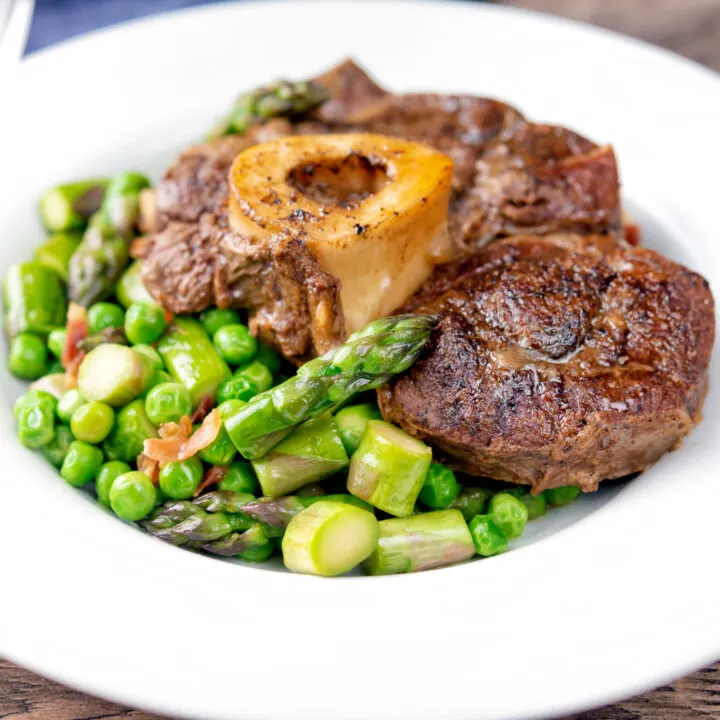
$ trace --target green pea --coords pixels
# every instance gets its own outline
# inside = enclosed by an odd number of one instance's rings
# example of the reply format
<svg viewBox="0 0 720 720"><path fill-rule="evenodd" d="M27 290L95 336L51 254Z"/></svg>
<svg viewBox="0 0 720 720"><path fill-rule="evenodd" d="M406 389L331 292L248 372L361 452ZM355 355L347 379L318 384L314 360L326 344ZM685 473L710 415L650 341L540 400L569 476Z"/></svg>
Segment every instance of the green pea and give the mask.
<svg viewBox="0 0 720 720"><path fill-rule="evenodd" d="M271 347L262 343L258 343L258 347L256 355L256 359L264 365L274 374L280 370L282 362L281 356Z"/></svg>
<svg viewBox="0 0 720 720"><path fill-rule="evenodd" d="M113 483L119 476L131 471L130 465L124 462L118 461L111 461L103 464L99 469L95 477L95 489L98 500L104 505L110 506L109 494Z"/></svg>
<svg viewBox="0 0 720 720"><path fill-rule="evenodd" d="M82 405L75 410L71 416L70 427L74 436L78 439L90 443L99 443L107 437L113 427L115 416L113 409L105 403L94 401Z"/></svg>
<svg viewBox="0 0 720 720"><path fill-rule="evenodd" d="M148 418L156 426L169 422L178 422L183 416L192 414L192 403L190 394L186 387L179 383L170 382L159 385L150 390L145 400L145 407Z"/></svg>
<svg viewBox="0 0 720 720"><path fill-rule="evenodd" d="M220 403L217 409L222 419L224 420L233 415L243 408L247 404L245 401L238 399L229 399Z"/></svg>
<svg viewBox="0 0 720 720"><path fill-rule="evenodd" d="M34 407L38 405L43 405L55 413L58 403L57 399L50 393L46 391L37 389L31 389L16 399L13 410L16 421L20 412L23 410Z"/></svg>
<svg viewBox="0 0 720 720"><path fill-rule="evenodd" d="M254 470L249 462L241 461L236 461L231 464L224 478L218 484L218 489L240 493L245 493L253 495L257 495L258 483Z"/></svg>
<svg viewBox="0 0 720 720"><path fill-rule="evenodd" d="M149 345L145 344L137 344L133 346L133 350L145 356L150 360L155 371L164 371L165 369L164 363L160 355L156 349Z"/></svg>
<svg viewBox="0 0 720 720"><path fill-rule="evenodd" d="M263 392L269 389L273 386L273 377L268 367L256 360L236 370L234 374L235 378L243 377L249 380L255 386L257 394Z"/></svg>
<svg viewBox="0 0 720 720"><path fill-rule="evenodd" d="M125 318L125 312L119 305L107 302L99 302L89 307L87 311L87 318L89 335L99 333L107 328L116 328L123 327Z"/></svg>
<svg viewBox="0 0 720 720"><path fill-rule="evenodd" d="M500 528L508 539L517 538L521 536L525 528L528 517L528 509L522 502L512 495L508 493L498 493L492 497L489 504L488 513L493 520Z"/></svg>
<svg viewBox="0 0 720 720"><path fill-rule="evenodd" d="M223 404L230 400L236 400L247 401L254 397L258 393L254 384L247 377L233 377L221 383L218 388L216 395L216 403Z"/></svg>
<svg viewBox="0 0 720 720"><path fill-rule="evenodd" d="M574 501L579 496L581 492L580 488L572 486L565 486L563 487L549 489L545 491L547 503L553 506L564 506Z"/></svg>
<svg viewBox="0 0 720 720"><path fill-rule="evenodd" d="M127 338L133 345L140 344L149 344L159 340L165 328L166 320L164 311L159 305L140 303L133 303L127 310L124 325Z"/></svg>
<svg viewBox="0 0 720 720"><path fill-rule="evenodd" d="M200 321L208 335L212 337L219 329L227 325L234 325L240 323L240 319L238 314L235 310L227 309L212 308L205 311L200 314Z"/></svg>
<svg viewBox="0 0 720 720"><path fill-rule="evenodd" d="M198 455L204 461L212 465L226 465L230 463L235 456L237 451L223 425L214 441L209 445L199 451Z"/></svg>
<svg viewBox="0 0 720 720"><path fill-rule="evenodd" d="M30 391L15 403L15 417L18 436L22 444L26 447L34 449L42 447L50 443L55 438L55 404L51 403L45 396L53 397L44 392Z"/></svg>
<svg viewBox="0 0 720 720"><path fill-rule="evenodd" d="M117 477L110 488L109 497L111 508L121 519L131 522L137 521L143 518L155 507L156 497L156 488L148 476L140 471L131 471Z"/></svg>
<svg viewBox="0 0 720 720"><path fill-rule="evenodd" d="M449 507L460 510L467 523L476 515L481 514L485 511L489 500L493 495L492 491L485 488L465 488L455 499Z"/></svg>
<svg viewBox="0 0 720 720"><path fill-rule="evenodd" d="M22 333L16 336L11 343L8 361L8 367L11 373L19 378L32 380L42 377L47 371L48 360L46 344L37 336Z"/></svg>
<svg viewBox="0 0 720 720"><path fill-rule="evenodd" d="M469 528L475 547L476 553L484 557L488 557L505 552L508 546L508 541L506 536L503 531L489 515L477 515L469 522Z"/></svg>
<svg viewBox="0 0 720 720"><path fill-rule="evenodd" d="M192 457L185 461L168 463L161 468L159 475L159 485L161 489L168 497L178 500L182 500L190 498L201 483L203 476L203 465L197 457Z"/></svg>
<svg viewBox="0 0 720 720"><path fill-rule="evenodd" d="M230 364L235 365L240 365L249 361L254 357L257 351L257 341L250 333L247 327L241 324L230 324L222 327L213 334L213 341L219 353L224 360Z"/></svg>
<svg viewBox="0 0 720 720"><path fill-rule="evenodd" d="M70 445L74 439L70 429L63 425L59 425L55 427L55 435L53 439L41 448L41 452L48 461L57 468L61 467L69 449Z"/></svg>
<svg viewBox="0 0 720 720"><path fill-rule="evenodd" d="M250 548L238 554L237 558L250 562L263 562L269 559L272 555L276 546L274 541L270 540L270 541L262 545Z"/></svg>
<svg viewBox="0 0 720 720"><path fill-rule="evenodd" d="M103 443L103 449L109 460L118 460L126 462L134 462L139 454L143 451L144 440L157 436L156 430L147 416L144 403L141 399L136 399L117 413L114 427Z"/></svg>
<svg viewBox="0 0 720 720"><path fill-rule="evenodd" d="M459 494L462 488L457 481L454 472L449 468L443 465L436 463L432 463L426 476L423 487L418 498L428 507L435 510L448 509Z"/></svg>
<svg viewBox="0 0 720 720"><path fill-rule="evenodd" d="M59 328L55 328L49 333L47 345L49 350L57 359L61 359L63 354L66 340L66 328L63 327Z"/></svg>
<svg viewBox="0 0 720 720"><path fill-rule="evenodd" d="M544 515L547 511L547 502L545 492L542 492L537 495L533 495L529 492L525 492L517 497L523 502L528 510L528 521L533 520Z"/></svg>
<svg viewBox="0 0 720 720"><path fill-rule="evenodd" d="M83 441L75 440L70 445L66 456L61 467L60 474L69 484L75 487L82 487L92 480L95 476L103 462L103 454L101 450Z"/></svg>
<svg viewBox="0 0 720 720"><path fill-rule="evenodd" d="M140 396L142 398L146 398L150 391L155 387L162 384L174 382L170 375L164 370L156 370L153 375L147 387Z"/></svg>
<svg viewBox="0 0 720 720"><path fill-rule="evenodd" d="M86 403L78 389L73 388L64 393L57 404L57 415L62 422L69 424L73 415L76 410Z"/></svg>

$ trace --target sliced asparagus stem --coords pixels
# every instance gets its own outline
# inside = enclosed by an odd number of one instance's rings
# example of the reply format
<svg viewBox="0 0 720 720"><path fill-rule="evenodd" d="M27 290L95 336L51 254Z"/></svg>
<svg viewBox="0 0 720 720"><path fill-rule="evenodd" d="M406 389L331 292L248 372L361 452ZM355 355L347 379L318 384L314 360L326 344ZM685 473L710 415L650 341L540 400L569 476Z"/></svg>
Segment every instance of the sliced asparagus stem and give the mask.
<svg viewBox="0 0 720 720"><path fill-rule="evenodd" d="M253 460L260 458L281 441L291 428L337 407L358 392L376 388L383 384L393 375L404 371L415 361L427 341L436 322L436 318L414 315L388 317L374 322L361 331L352 335L344 345L304 365L296 376L277 386L256 396L244 407L226 418L226 428L237 449L245 458Z"/></svg>
<svg viewBox="0 0 720 720"><path fill-rule="evenodd" d="M348 458L332 417L325 415L308 421L296 429L261 459L253 460L252 464L257 476L264 495L270 497L286 495L309 483L317 481L348 465Z"/></svg>
<svg viewBox="0 0 720 720"><path fill-rule="evenodd" d="M348 406L338 411L334 416L336 424L345 448L348 455L352 455L356 450L370 420L381 420L382 416L376 404L369 403Z"/></svg>
<svg viewBox="0 0 720 720"><path fill-rule="evenodd" d="M475 552L473 539L461 512L457 510L442 510L403 518L395 518L379 522L379 538L377 547L364 566L369 575L379 575L412 572L453 564L471 558Z"/></svg>
<svg viewBox="0 0 720 720"><path fill-rule="evenodd" d="M352 457L348 481L348 491L389 514L401 517L411 515L431 463L432 451L427 445L387 422L374 420L369 423L358 448Z"/></svg>
<svg viewBox="0 0 720 720"><path fill-rule="evenodd" d="M195 408L205 396L214 397L220 384L231 376L230 369L218 353L204 329L198 321L185 317L178 317L173 321L157 344L157 348L171 376L178 382L182 383L189 391Z"/></svg>
<svg viewBox="0 0 720 720"><path fill-rule="evenodd" d="M140 395L153 376L154 370L151 360L146 356L122 345L107 343L98 346L89 352L80 365L78 375L78 387L83 397L88 401L100 401L116 407L125 405Z"/></svg>
<svg viewBox="0 0 720 720"><path fill-rule="evenodd" d="M378 542L378 523L374 515L367 511L350 505L321 500L300 512L290 521L282 541L282 549L285 565L293 572L326 576L335 576L347 572L370 556Z"/></svg>
<svg viewBox="0 0 720 720"><path fill-rule="evenodd" d="M56 233L84 229L88 219L100 208L108 181L104 179L92 179L55 187L47 191L42 197L39 204L39 209L42 222L49 232Z"/></svg>
<svg viewBox="0 0 720 720"><path fill-rule="evenodd" d="M67 281L68 270L70 259L72 255L80 244L82 238L79 233L67 232L61 232L53 235L42 245L35 250L34 257L36 261L57 272L64 281Z"/></svg>
<svg viewBox="0 0 720 720"><path fill-rule="evenodd" d="M55 271L38 262L27 262L14 265L7 272L4 288L4 303L6 314L6 329L10 339L23 332L45 336L55 327L65 325L66 305L65 294L60 277Z"/></svg>
<svg viewBox="0 0 720 720"><path fill-rule="evenodd" d="M117 284L115 290L116 296L119 302L126 308L135 303L141 303L149 304L155 302L145 287L142 281L142 261L135 261L124 271Z"/></svg>

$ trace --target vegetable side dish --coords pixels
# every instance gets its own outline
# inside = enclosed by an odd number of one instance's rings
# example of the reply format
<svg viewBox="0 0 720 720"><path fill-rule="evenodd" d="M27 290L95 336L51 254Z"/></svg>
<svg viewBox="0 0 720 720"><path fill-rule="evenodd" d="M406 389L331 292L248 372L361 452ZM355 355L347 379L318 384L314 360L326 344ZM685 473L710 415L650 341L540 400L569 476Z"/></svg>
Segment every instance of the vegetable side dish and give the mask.
<svg viewBox="0 0 720 720"><path fill-rule="evenodd" d="M549 506L563 506L605 480L641 471L679 444L700 416L714 331L714 302L703 277L637 244L638 229L623 220L614 152L561 127L530 123L514 108L497 101L467 96L391 95L349 61L311 82L279 82L241 96L207 141L182 153L155 188L138 172L51 188L40 201L40 216L50 236L30 260L9 268L3 294L11 373L34 382L13 408L20 441L45 456L72 487L93 487L99 502L158 538L187 549L259 563L280 552L288 569L333 577L361 565L369 575L411 572L501 553Z"/></svg>

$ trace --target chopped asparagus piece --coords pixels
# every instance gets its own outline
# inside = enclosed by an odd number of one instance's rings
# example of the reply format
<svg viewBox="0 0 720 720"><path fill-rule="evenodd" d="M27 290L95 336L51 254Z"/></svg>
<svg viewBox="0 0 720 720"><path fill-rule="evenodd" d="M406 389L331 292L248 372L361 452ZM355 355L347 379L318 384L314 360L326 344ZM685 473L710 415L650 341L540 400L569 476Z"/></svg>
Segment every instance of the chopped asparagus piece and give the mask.
<svg viewBox="0 0 720 720"><path fill-rule="evenodd" d="M25 332L46 337L54 328L64 325L67 306L65 294L60 277L55 271L38 262L26 262L14 265L10 268L6 276L4 288L4 303L6 315L6 329L10 339Z"/></svg>
<svg viewBox="0 0 720 720"><path fill-rule="evenodd" d="M42 222L49 232L56 233L84 229L88 219L100 208L108 182L106 179L92 179L55 187L47 191L42 197L39 204L39 209Z"/></svg>
<svg viewBox="0 0 720 720"><path fill-rule="evenodd" d="M389 514L402 517L411 515L431 463L432 451L427 445L387 422L375 420L369 422L358 449L352 456L348 481L348 491Z"/></svg>
<svg viewBox="0 0 720 720"><path fill-rule="evenodd" d="M157 344L157 348L171 376L178 382L182 383L190 392L194 407L206 396L214 397L221 382L228 379L231 374L228 366L218 353L204 329L198 321L185 317L178 317L173 321Z"/></svg>
<svg viewBox="0 0 720 720"><path fill-rule="evenodd" d="M378 523L374 515L367 511L350 505L324 501L315 503L299 513L290 521L282 541L282 549L285 566L294 572L332 577L347 572L370 556L378 542Z"/></svg>
<svg viewBox="0 0 720 720"><path fill-rule="evenodd" d="M332 417L325 415L308 421L295 430L261 459L251 461L264 495L271 497L286 495L309 483L315 482L347 465L348 459Z"/></svg>
<svg viewBox="0 0 720 720"><path fill-rule="evenodd" d="M42 245L36 249L34 256L35 261L40 263L53 270L65 281L67 281L69 263L72 255L80 244L82 238L79 233L70 233L64 232L53 235Z"/></svg>
<svg viewBox="0 0 720 720"><path fill-rule="evenodd" d="M154 369L150 360L144 355L122 345L107 343L98 346L89 352L80 365L78 375L78 387L83 397L88 401L100 401L115 407L122 407L140 395L153 376Z"/></svg>
<svg viewBox="0 0 720 720"><path fill-rule="evenodd" d="M141 275L142 271L142 265L141 261L135 261L124 271L117 284L115 289L115 293L118 301L126 308L133 304L142 303L149 304L155 302L143 284Z"/></svg>
<svg viewBox="0 0 720 720"><path fill-rule="evenodd" d="M456 510L442 510L403 518L397 518L381 521L379 525L380 534L377 547L364 566L366 571L372 575L380 575L420 571L464 561L474 555L475 549L472 536L460 511Z"/></svg>

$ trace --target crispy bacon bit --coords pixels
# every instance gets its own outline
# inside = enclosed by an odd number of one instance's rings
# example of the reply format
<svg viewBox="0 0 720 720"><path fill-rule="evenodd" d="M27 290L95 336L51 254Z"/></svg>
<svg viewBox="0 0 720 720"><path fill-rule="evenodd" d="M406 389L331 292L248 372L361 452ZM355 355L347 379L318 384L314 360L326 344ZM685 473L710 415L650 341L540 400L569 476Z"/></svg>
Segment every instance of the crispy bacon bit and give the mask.
<svg viewBox="0 0 720 720"><path fill-rule="evenodd" d="M79 353L78 344L88 336L88 325L86 308L80 305L71 302L68 308L66 330L66 339L61 360L63 366L67 371Z"/></svg>
<svg viewBox="0 0 720 720"><path fill-rule="evenodd" d="M143 453L141 453L137 458L137 464L138 470L146 474L151 479L154 484L158 485L159 473L159 462Z"/></svg>
<svg viewBox="0 0 720 720"><path fill-rule="evenodd" d="M77 380L79 367L86 354L84 351L78 351L68 365L65 372L66 388L71 389L77 387Z"/></svg>
<svg viewBox="0 0 720 720"><path fill-rule="evenodd" d="M214 401L213 397L209 395L204 395L201 399L198 405L193 412L191 418L192 423L195 423L203 421L213 407Z"/></svg>
<svg viewBox="0 0 720 720"><path fill-rule="evenodd" d="M166 326L168 326L173 322L175 315L169 311L165 309L164 311L165 317Z"/></svg>
<svg viewBox="0 0 720 720"><path fill-rule="evenodd" d="M179 424L173 423L163 424L159 430L161 437L157 439L149 439L144 441L144 454L156 460L161 464L186 460L193 456L198 452L212 443L217 437L222 426L222 422L219 412L215 409L207 415L201 426L191 436L192 426L189 417L184 416Z"/></svg>
<svg viewBox="0 0 720 720"><path fill-rule="evenodd" d="M148 255L152 242L151 238L147 236L142 236L133 240L129 250L131 257L138 259L144 258Z"/></svg>
<svg viewBox="0 0 720 720"><path fill-rule="evenodd" d="M638 247L640 244L641 237L639 225L633 223L629 223L624 225L625 239L628 244L634 247Z"/></svg>
<svg viewBox="0 0 720 720"><path fill-rule="evenodd" d="M217 484L224 478L227 473L229 466L214 466L207 471L204 476L202 481L193 494L194 497L197 497L209 487Z"/></svg>

